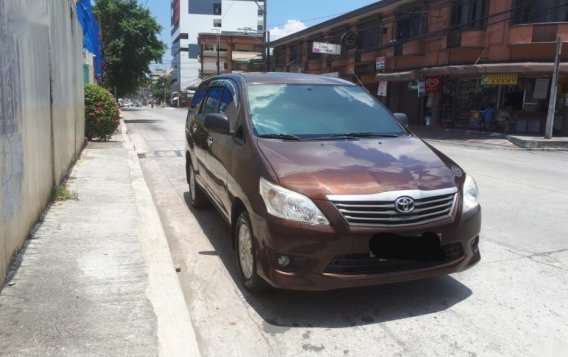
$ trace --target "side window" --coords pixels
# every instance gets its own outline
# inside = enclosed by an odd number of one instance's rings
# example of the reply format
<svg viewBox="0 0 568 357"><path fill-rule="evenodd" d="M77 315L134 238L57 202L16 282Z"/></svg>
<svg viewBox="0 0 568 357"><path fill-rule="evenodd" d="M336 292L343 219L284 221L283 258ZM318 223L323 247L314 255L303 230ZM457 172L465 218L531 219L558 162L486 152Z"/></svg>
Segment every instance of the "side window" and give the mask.
<svg viewBox="0 0 568 357"><path fill-rule="evenodd" d="M224 87L224 89L219 110L219 112L222 112L228 117L230 130L231 132L235 132L239 115L239 109L237 93L236 88L232 82L226 81Z"/></svg>
<svg viewBox="0 0 568 357"><path fill-rule="evenodd" d="M217 112L217 110L219 106L220 98L221 100L222 88L220 87L213 87L211 88L210 88L207 94L207 98L205 100L202 111L202 114L207 115L205 114L213 113Z"/></svg>
<svg viewBox="0 0 568 357"><path fill-rule="evenodd" d="M202 87L197 90L192 99L191 106L192 110L193 109L196 111L198 111L201 104L207 92L207 87Z"/></svg>

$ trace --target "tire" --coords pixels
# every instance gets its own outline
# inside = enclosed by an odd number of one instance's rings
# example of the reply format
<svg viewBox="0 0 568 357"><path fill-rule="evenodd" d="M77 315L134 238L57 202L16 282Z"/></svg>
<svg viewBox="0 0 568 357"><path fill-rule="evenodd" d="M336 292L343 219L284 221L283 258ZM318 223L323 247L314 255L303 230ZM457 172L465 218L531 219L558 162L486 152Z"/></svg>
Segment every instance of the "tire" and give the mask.
<svg viewBox="0 0 568 357"><path fill-rule="evenodd" d="M259 293L267 289L268 285L257 273L257 253L256 244L252 230L249 217L246 211L242 211L237 220L234 233L236 257L239 274L242 285L249 291L253 293Z"/></svg>
<svg viewBox="0 0 568 357"><path fill-rule="evenodd" d="M189 189L189 197L190 203L192 207L198 209L205 208L208 202L203 190L196 181L194 171L192 165L190 161L186 159L186 175L188 183Z"/></svg>

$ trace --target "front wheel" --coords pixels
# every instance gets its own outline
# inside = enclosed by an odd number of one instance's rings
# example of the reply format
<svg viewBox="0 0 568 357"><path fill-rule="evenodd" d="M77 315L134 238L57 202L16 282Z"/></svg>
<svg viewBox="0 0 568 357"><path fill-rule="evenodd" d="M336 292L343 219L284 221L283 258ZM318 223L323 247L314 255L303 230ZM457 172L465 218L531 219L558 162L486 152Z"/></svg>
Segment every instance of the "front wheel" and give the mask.
<svg viewBox="0 0 568 357"><path fill-rule="evenodd" d="M242 212L238 218L235 229L236 256L240 279L244 287L251 292L256 293L260 292L266 289L268 286L264 280L257 274L256 265L257 265L255 244L249 217L247 212Z"/></svg>

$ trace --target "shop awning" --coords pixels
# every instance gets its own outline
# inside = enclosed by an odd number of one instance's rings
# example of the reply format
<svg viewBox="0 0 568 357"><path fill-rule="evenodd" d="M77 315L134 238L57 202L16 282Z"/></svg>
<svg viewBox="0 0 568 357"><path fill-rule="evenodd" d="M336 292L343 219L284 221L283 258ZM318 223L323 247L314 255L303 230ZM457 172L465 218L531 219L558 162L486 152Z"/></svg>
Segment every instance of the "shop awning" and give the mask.
<svg viewBox="0 0 568 357"><path fill-rule="evenodd" d="M499 73L538 74L552 74L554 63L549 63L524 62L522 63L503 63L487 64L465 65L452 65L446 66L425 68L417 70L400 72L386 73L379 73L375 76L377 80L396 81L406 81L429 75L438 76L450 75L458 76L462 76L482 74ZM568 73L568 62L562 62L560 65L560 73Z"/></svg>
<svg viewBox="0 0 568 357"><path fill-rule="evenodd" d="M404 71L402 72L383 73L379 73L376 75L376 79L380 81L407 81L411 80L416 79L417 73L417 71Z"/></svg>
<svg viewBox="0 0 568 357"><path fill-rule="evenodd" d="M236 62L248 62L251 60L258 59L262 59L262 54L257 52L232 51L232 60Z"/></svg>

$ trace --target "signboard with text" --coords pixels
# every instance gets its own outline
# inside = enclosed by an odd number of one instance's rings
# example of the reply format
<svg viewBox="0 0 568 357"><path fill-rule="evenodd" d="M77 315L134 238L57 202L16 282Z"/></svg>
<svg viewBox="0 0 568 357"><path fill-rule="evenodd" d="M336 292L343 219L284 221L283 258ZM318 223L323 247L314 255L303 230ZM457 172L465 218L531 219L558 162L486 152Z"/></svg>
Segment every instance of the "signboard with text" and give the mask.
<svg viewBox="0 0 568 357"><path fill-rule="evenodd" d="M440 77L431 76L427 76L425 82L425 92L428 93L436 93L440 92L441 88L441 81Z"/></svg>
<svg viewBox="0 0 568 357"><path fill-rule="evenodd" d="M426 82L424 81L417 81L417 89L418 97L423 97L427 96L426 87Z"/></svg>
<svg viewBox="0 0 568 357"><path fill-rule="evenodd" d="M481 82L482 85L516 85L518 82L518 73L505 73L503 74L486 74L482 75Z"/></svg>
<svg viewBox="0 0 568 357"><path fill-rule="evenodd" d="M379 96L386 97L387 95L387 81L379 81L378 90L377 95Z"/></svg>
<svg viewBox="0 0 568 357"><path fill-rule="evenodd" d="M385 65L385 57L383 56L376 58L376 72L380 72L384 71Z"/></svg>
<svg viewBox="0 0 568 357"><path fill-rule="evenodd" d="M329 43L313 42L313 50L312 48L313 53L327 54L332 55L337 55L341 54L341 45L333 44Z"/></svg>

